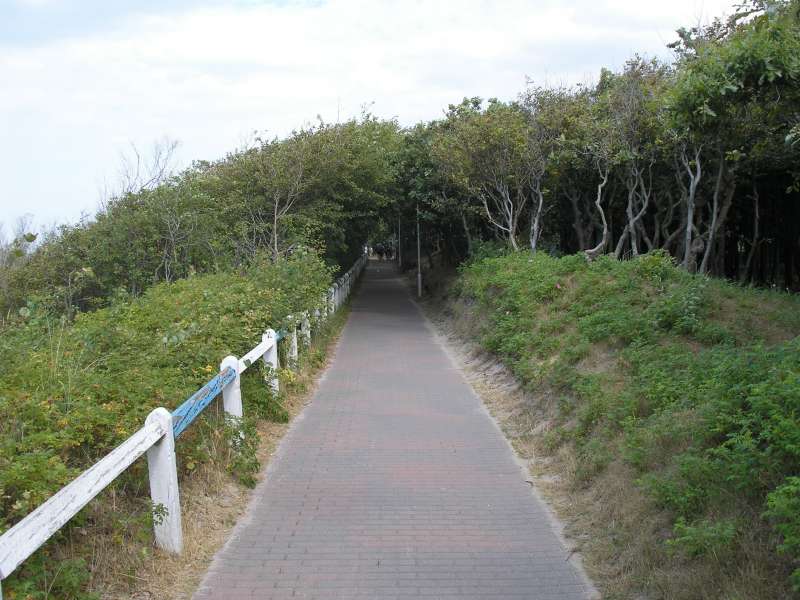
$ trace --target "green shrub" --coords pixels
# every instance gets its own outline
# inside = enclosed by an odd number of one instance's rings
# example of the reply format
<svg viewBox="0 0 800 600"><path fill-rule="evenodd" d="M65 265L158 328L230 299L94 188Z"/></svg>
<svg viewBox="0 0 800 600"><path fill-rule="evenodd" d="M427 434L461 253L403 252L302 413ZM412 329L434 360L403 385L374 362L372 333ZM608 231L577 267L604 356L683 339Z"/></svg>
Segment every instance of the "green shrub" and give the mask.
<svg viewBox="0 0 800 600"><path fill-rule="evenodd" d="M765 515L776 523L775 527L783 539L778 548L780 552L796 557L800 556L800 477L789 477L786 482L768 495L767 508ZM792 581L795 591L800 592L800 568L796 568L792 574Z"/></svg>
<svg viewBox="0 0 800 600"><path fill-rule="evenodd" d="M673 528L673 537L667 541L667 546L674 551L681 551L692 557L697 557L711 554L715 559L719 559L730 552L731 545L737 533L737 528L735 523L731 521L715 521L703 520L688 524L683 517L679 517Z"/></svg>

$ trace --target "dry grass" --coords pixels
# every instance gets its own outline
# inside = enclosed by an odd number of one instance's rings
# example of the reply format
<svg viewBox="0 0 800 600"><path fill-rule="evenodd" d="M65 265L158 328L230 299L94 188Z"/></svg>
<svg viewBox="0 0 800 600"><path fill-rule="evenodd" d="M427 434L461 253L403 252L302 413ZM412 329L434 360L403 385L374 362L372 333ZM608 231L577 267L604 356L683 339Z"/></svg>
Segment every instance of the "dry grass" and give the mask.
<svg viewBox="0 0 800 600"><path fill-rule="evenodd" d="M737 339L747 339L758 338L771 345L787 341L800 334L800 315L796 310L796 296L751 288L742 288L711 280L716 301L709 316L711 320L717 322L736 334Z"/></svg>

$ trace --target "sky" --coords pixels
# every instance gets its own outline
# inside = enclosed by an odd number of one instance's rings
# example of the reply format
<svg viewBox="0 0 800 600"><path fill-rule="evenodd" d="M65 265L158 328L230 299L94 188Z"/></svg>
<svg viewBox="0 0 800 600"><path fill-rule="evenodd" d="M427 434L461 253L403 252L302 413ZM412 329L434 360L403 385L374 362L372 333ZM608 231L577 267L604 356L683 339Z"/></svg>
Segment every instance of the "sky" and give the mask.
<svg viewBox="0 0 800 600"><path fill-rule="evenodd" d="M448 104L473 96L514 99L530 79L539 84L591 83L603 66L618 69L633 53L669 58L676 28L695 25L731 11L735 0L237 0L0 0L0 218L7 235L19 218L30 215L36 230L94 215L103 196L118 185L121 158L133 145L146 155L157 139L179 141L175 167L185 167L196 159L214 160L248 143L255 132L279 137L320 117L329 123L360 115L365 108L381 118L395 118L403 125L441 117Z"/></svg>

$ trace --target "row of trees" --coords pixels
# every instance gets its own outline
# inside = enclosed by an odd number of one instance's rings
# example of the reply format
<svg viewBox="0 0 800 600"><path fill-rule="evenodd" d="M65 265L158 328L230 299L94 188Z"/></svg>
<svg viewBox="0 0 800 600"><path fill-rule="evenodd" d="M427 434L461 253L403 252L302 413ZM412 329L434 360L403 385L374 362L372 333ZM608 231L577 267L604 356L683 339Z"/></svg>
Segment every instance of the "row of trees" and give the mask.
<svg viewBox="0 0 800 600"><path fill-rule="evenodd" d="M34 237L23 230L0 246L0 312L11 315L30 301L45 302L68 314L105 304L117 294L137 294L155 282L185 277L195 272L234 268L264 254L276 261L302 244L322 251L330 265L347 265L367 238L382 239L400 226L401 252L408 259L415 244L413 222L419 209L423 224L423 251L456 263L472 253L478 241L497 240L512 249L566 253L584 252L589 261L606 252L622 258L661 248L688 270L763 285L800 290L800 53L799 0L755 0L735 15L706 27L679 31L674 65L635 56L618 72L603 70L596 85L561 89L531 85L513 101L467 99L450 107L443 118L404 129L371 116L336 124L319 123L281 139L257 139L252 146L213 162L199 162L177 176L168 175L173 145L163 142L147 160L137 153L123 165L121 188L94 218Z"/></svg>
<svg viewBox="0 0 800 600"><path fill-rule="evenodd" d="M604 69L596 86L567 88L530 87L514 101L468 99L450 107L445 118L408 131L403 184L412 205L405 208L408 219L417 205L423 207L430 237L457 259L469 253L474 238L496 238L516 250L524 243L534 252L543 248L556 253L584 252L590 261L603 252L622 258L657 249L669 252L687 270L759 284L800 288L800 209L798 205L800 94L800 34L797 1L787 2L756 2L731 17L707 27L679 31L680 39L673 47L678 57L674 64L634 57L617 74Z"/></svg>
<svg viewBox="0 0 800 600"><path fill-rule="evenodd" d="M170 281L203 272L237 268L265 255L275 261L303 245L318 249L332 266L351 263L383 209L396 200L394 167L391 159L402 138L397 123L367 116L339 124L318 123L282 139L256 139L251 146L214 162L199 162L175 177L167 169L173 145L162 142L145 161L138 153L122 163L121 190L108 200L95 217L41 234L34 244L25 242L23 227L0 254L0 307L4 315L13 314L30 301L44 303L66 314L102 306L118 295L136 295L157 281Z"/></svg>

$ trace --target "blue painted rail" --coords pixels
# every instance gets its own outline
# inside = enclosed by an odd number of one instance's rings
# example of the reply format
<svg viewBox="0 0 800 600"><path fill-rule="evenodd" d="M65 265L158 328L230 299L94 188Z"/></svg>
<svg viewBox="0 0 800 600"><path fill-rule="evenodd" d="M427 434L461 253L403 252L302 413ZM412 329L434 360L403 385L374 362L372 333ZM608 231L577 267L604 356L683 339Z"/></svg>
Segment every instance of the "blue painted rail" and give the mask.
<svg viewBox="0 0 800 600"><path fill-rule="evenodd" d="M229 367L224 369L172 412L174 437L178 438L201 413L223 390L225 386L236 378L237 373L233 368ZM292 335L283 329L276 332L275 339L278 342Z"/></svg>
<svg viewBox="0 0 800 600"><path fill-rule="evenodd" d="M179 437L183 432L195 419L222 391L223 387L235 379L237 375L236 371L232 368L228 367L213 378L176 409L172 412L173 430L173 434L175 438Z"/></svg>
<svg viewBox="0 0 800 600"><path fill-rule="evenodd" d="M216 397L222 392L224 387L238 377L235 369L227 367L214 377L172 412L174 437L178 438ZM275 333L274 340L278 342L294 334L284 330L280 330ZM257 346L254 350L260 355L264 353L257 351L261 348ZM242 370L250 365L250 361L247 361Z"/></svg>

